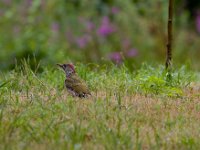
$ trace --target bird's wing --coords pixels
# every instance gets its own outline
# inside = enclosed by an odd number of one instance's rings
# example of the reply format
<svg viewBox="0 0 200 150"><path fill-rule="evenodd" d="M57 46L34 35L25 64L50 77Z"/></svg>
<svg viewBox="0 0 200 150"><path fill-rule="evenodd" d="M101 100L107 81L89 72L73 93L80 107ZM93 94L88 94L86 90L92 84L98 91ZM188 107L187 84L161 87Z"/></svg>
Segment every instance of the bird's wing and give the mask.
<svg viewBox="0 0 200 150"><path fill-rule="evenodd" d="M71 89L80 94L90 94L90 92L87 86L87 84L76 75L75 75L71 76L72 77L66 79L65 81L66 87Z"/></svg>

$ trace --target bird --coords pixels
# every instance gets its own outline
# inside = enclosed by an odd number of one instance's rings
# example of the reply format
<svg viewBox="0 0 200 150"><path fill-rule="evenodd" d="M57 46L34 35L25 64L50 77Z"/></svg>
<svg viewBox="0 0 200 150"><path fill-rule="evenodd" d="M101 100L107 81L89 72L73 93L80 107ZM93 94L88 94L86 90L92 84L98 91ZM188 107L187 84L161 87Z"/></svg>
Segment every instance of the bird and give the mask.
<svg viewBox="0 0 200 150"><path fill-rule="evenodd" d="M65 85L65 86L70 94L74 97L86 98L87 97L90 95L91 95L91 93L85 81L80 78L77 74L75 70L75 69L74 65L69 63L70 64L57 64L58 66L64 70L66 76L65 83L64 81Z"/></svg>

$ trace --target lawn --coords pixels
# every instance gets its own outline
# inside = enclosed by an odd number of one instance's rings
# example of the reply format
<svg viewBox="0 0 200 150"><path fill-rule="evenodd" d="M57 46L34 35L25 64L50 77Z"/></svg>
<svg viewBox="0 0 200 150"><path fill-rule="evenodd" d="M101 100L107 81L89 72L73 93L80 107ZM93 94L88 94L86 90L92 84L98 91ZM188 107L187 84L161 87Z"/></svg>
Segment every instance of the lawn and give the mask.
<svg viewBox="0 0 200 150"><path fill-rule="evenodd" d="M117 149L200 149L200 103L199 98L200 94L198 84L198 76L187 67L183 67L174 69L169 73L165 71L163 66L155 67L144 64L139 70L131 71L124 66L118 67L111 65L100 66L95 64L87 64L89 65L77 64L76 67L77 73L87 82L92 92L92 96L84 99L76 98L70 96L64 86L64 73L55 66L44 68L43 73L38 73L31 71L28 65L24 63L23 67L17 67L13 71L5 73L0 73L0 149L11 149L15 150L20 149Z"/></svg>

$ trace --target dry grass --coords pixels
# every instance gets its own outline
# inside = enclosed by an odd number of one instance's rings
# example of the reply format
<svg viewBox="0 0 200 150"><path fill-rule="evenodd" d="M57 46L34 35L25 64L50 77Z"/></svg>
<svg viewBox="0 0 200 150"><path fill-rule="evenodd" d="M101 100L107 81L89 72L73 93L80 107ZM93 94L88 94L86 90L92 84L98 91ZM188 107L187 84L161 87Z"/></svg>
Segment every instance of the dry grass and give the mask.
<svg viewBox="0 0 200 150"><path fill-rule="evenodd" d="M14 79L8 84L1 89L0 98L0 149L199 149L200 147L200 104L199 97L200 89L197 83L193 83L189 88L182 88L183 94L170 97L168 95L149 93L143 93L125 89L132 86L128 86L130 79L128 75L121 79L114 75L107 78L93 91L92 96L86 99L82 99L71 97L60 83L64 79L53 72L49 75L39 76L30 73L24 74L10 74L7 76L2 76L3 80ZM111 88L107 91L101 87L111 84L111 79L115 80L114 90ZM95 74L97 80L103 80L102 76ZM89 84L96 83L91 77ZM158 88L163 88L160 84Z"/></svg>

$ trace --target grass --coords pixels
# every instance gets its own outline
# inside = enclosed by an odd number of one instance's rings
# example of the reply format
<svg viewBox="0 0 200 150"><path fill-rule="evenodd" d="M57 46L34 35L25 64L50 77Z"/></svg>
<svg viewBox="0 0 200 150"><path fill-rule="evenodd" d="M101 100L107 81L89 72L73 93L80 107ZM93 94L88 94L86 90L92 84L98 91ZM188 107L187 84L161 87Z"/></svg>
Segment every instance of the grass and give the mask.
<svg viewBox="0 0 200 150"><path fill-rule="evenodd" d="M64 74L56 68L45 68L43 73L37 74L30 70L26 62L22 68L19 67L10 72L0 74L0 149L100 149L200 149L200 114L200 105L198 89L190 82L195 81L194 74L185 67L171 71L171 77L165 72L162 66L155 68L145 65L139 70L132 72L124 66L120 68L113 66L100 66L93 64L87 65L77 64L77 72L88 84L92 92L93 96L87 99L72 98L64 88Z"/></svg>

